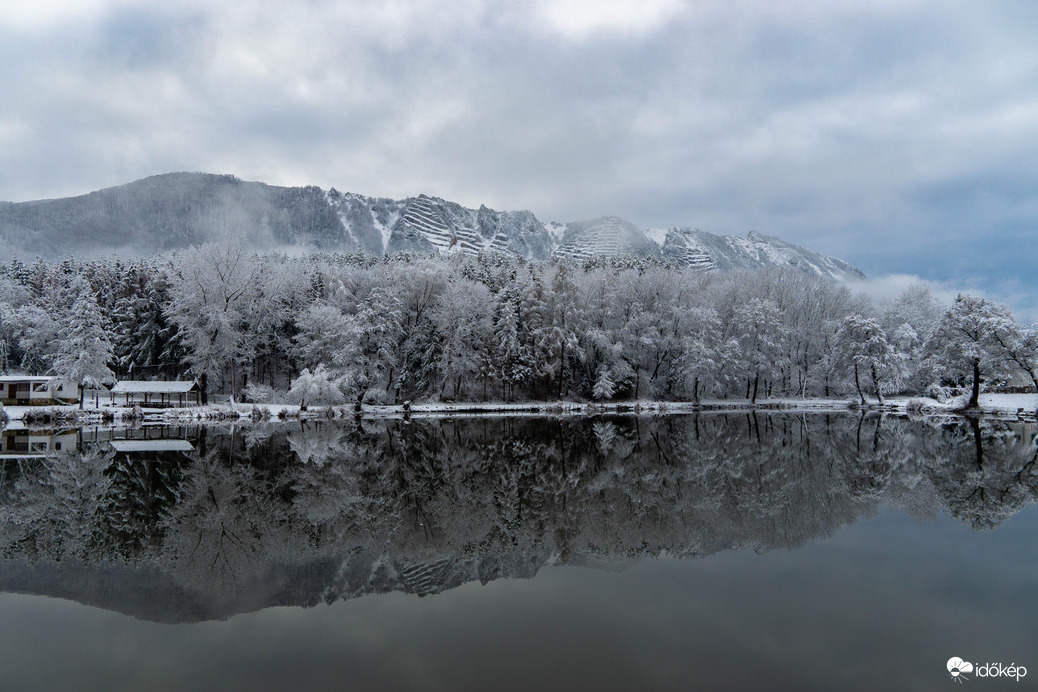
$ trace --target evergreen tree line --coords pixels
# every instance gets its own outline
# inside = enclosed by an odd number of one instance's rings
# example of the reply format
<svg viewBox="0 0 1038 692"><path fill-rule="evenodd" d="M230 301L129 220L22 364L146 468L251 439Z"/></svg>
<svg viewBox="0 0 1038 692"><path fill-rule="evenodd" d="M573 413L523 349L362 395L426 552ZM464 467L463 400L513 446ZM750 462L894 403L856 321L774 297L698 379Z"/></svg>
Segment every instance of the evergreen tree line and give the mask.
<svg viewBox="0 0 1038 692"><path fill-rule="evenodd" d="M896 393L921 394L935 386L964 388L974 405L981 388L1017 377L1038 389L1038 329L1018 324L1006 306L966 294L944 306L920 285L881 305L838 284L794 270L743 271L724 274L686 270L659 261L624 258L536 263L505 255L431 257L310 254L302 257L254 254L241 240L142 259L12 263L0 267L0 370L65 376L85 387L121 379L196 378L204 390L247 398L302 403L397 403L413 400L698 400L702 398L835 397L877 398Z"/></svg>

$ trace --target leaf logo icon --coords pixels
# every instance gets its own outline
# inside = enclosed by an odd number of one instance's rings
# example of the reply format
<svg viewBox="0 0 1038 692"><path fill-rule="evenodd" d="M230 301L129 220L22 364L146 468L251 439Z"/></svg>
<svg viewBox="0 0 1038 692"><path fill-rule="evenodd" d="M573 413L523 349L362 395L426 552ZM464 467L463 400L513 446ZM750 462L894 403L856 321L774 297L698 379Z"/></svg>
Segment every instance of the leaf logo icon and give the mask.
<svg viewBox="0 0 1038 692"><path fill-rule="evenodd" d="M953 680L960 682L966 678L959 678L964 674L973 672L974 668L973 664L958 657L951 657L947 663L947 668Z"/></svg>

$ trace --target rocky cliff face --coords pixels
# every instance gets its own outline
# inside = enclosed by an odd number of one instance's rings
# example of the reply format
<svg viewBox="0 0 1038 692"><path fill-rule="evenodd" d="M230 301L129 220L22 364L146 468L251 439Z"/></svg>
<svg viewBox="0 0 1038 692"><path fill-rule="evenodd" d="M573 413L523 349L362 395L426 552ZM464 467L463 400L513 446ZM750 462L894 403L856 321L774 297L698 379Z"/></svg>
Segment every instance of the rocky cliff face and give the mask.
<svg viewBox="0 0 1038 692"><path fill-rule="evenodd" d="M748 269L767 267L793 267L809 273L838 280L862 279L866 276L857 268L840 259L829 257L771 236L750 232L746 238L714 235L694 228L680 227L666 230L661 243L661 253L666 258L689 267L722 271L744 268Z"/></svg>
<svg viewBox="0 0 1038 692"><path fill-rule="evenodd" d="M423 195L398 201L311 187L289 188L242 181L232 176L174 172L72 198L0 204L0 245L8 255L38 256L89 255L115 251L128 254L149 254L243 235L259 250L294 248L375 254L407 252L440 254L498 252L544 261L556 256L581 261L596 257L623 255L660 258L695 269L724 271L737 268L790 267L838 280L865 276L850 264L768 236L750 232L749 237L718 236L688 227L643 231L627 220L612 216L567 223L542 223L529 211L495 211L485 206L472 210L453 202Z"/></svg>

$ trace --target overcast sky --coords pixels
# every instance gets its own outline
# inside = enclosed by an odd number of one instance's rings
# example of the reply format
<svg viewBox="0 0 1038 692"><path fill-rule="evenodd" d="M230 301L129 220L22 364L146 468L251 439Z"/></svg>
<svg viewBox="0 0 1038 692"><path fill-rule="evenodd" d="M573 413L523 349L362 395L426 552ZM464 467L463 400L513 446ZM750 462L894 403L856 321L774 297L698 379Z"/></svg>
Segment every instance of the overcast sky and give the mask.
<svg viewBox="0 0 1038 692"><path fill-rule="evenodd" d="M177 0L161 3L126 0L36 0L8 4L0 15L0 199L16 201L78 194L169 171L206 171L282 185L307 185L399 198L424 192L472 206L531 210L544 222L617 214L643 227L690 225L715 233L744 235L752 229L846 259L874 276L906 274L986 293L1038 317L1035 241L1038 237L1038 2L986 0L752 1L601 0L308 2Z"/></svg>

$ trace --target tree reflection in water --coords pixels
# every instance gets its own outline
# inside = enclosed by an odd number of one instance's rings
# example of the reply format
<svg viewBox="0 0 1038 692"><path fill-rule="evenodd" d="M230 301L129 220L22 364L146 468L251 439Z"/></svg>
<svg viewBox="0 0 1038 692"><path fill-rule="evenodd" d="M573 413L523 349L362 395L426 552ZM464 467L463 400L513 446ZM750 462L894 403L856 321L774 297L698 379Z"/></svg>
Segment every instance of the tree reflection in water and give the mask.
<svg viewBox="0 0 1038 692"><path fill-rule="evenodd" d="M969 419L914 420L882 415L801 415L752 413L648 418L607 417L590 419L496 418L328 422L189 433L194 451L116 452L108 442L81 442L80 450L42 459L6 459L0 478L0 540L7 563L84 570L122 569L129 573L160 574L177 598L224 600L224 609L312 603L394 590L425 594L502 576L531 577L543 564L613 564L660 555L694 558L734 548L770 549L796 547L892 505L923 521L944 510L975 529L995 528L1038 496L1034 425Z"/></svg>

